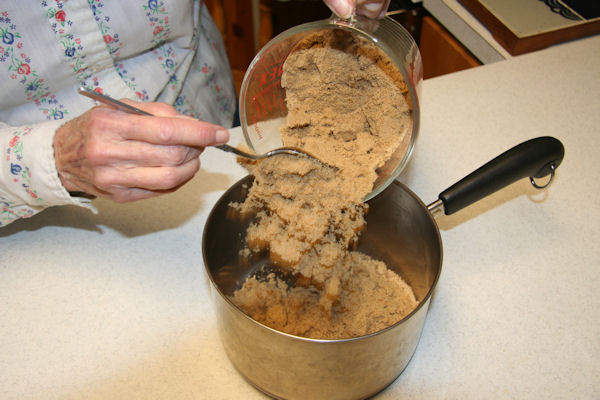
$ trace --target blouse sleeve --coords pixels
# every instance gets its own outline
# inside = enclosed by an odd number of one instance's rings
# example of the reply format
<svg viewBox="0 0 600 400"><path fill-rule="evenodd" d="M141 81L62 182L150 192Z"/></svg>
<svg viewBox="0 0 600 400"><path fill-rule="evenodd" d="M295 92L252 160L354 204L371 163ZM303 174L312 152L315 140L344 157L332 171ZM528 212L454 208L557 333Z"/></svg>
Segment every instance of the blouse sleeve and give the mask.
<svg viewBox="0 0 600 400"><path fill-rule="evenodd" d="M0 121L0 150L2 154L0 161L0 228L20 218L28 218L50 206L71 204L85 207L96 212L89 199L81 197L72 197L62 185L55 166L53 145L54 133L66 120L60 120L22 126L10 126Z"/></svg>

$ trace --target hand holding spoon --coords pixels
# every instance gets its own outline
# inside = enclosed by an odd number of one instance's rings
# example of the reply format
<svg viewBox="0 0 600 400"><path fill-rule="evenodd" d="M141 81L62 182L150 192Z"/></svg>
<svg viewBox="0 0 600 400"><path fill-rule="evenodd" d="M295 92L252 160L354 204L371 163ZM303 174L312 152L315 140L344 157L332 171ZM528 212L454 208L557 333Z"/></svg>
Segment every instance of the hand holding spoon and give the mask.
<svg viewBox="0 0 600 400"><path fill-rule="evenodd" d="M278 148L267 152L263 154L253 154L245 152L235 147L226 144L222 144L215 147L223 151L233 153L242 157L254 160L258 160L282 154L297 156L301 156L313 159L320 162L317 158L302 150L296 148L286 147ZM92 99L120 110L134 114L152 116L152 114L108 96L87 89L83 87L79 87L78 93Z"/></svg>

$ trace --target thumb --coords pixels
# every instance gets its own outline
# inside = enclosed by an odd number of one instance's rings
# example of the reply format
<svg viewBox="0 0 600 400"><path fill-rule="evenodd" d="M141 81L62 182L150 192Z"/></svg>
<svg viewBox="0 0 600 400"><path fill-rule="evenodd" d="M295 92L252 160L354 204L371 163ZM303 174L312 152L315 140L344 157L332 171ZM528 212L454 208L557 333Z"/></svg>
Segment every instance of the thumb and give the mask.
<svg viewBox="0 0 600 400"><path fill-rule="evenodd" d="M338 16L342 18L349 18L353 14L356 3L356 0L324 0L325 4Z"/></svg>
<svg viewBox="0 0 600 400"><path fill-rule="evenodd" d="M356 8L357 9L357 13L371 19L380 19L384 17L390 4L390 0L358 0Z"/></svg>

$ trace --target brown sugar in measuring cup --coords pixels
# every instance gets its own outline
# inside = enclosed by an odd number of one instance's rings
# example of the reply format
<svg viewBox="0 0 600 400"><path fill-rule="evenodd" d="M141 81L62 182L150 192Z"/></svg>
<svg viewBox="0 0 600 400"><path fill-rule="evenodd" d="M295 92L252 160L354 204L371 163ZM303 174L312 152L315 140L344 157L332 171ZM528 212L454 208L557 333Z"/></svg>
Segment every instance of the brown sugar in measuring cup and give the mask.
<svg viewBox="0 0 600 400"><path fill-rule="evenodd" d="M363 200L367 200L378 194L396 178L407 164L413 149L418 134L420 113L419 102L420 83L422 82L422 64L417 45L405 29L392 19L387 17L376 21L358 17L347 21L334 16L330 19L301 25L285 31L269 42L257 55L247 71L242 84L240 96L240 114L241 124L247 145L255 152L260 153L285 145L285 138L282 138L282 129L290 125L288 120L289 108L285 84L282 80L284 73L284 64L290 55L305 47L331 45L333 38L337 37L350 38L363 56L377 58L376 64L403 88L407 110L410 114L409 125L397 132L398 140L389 146L389 154L385 161L373 166L375 177L372 190ZM345 120L343 112L333 116L333 125ZM318 144L313 143L313 151L319 148ZM380 114L385 114L386 110L380 110Z"/></svg>

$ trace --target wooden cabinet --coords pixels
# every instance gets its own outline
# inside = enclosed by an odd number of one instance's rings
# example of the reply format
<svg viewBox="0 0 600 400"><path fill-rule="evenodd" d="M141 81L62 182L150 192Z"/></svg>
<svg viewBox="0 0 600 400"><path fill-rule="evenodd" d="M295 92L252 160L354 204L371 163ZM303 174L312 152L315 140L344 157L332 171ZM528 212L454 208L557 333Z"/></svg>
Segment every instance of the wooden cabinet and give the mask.
<svg viewBox="0 0 600 400"><path fill-rule="evenodd" d="M425 16L422 21L419 47L422 56L423 62L424 79L430 78L474 67L482 64L476 58L453 37L450 33L433 18L429 16Z"/></svg>
<svg viewBox="0 0 600 400"><path fill-rule="evenodd" d="M246 70L258 50L259 44L255 40L256 33L255 29L259 24L256 19L258 15L256 8L260 9L259 1L253 0L204 0L205 3L213 19L221 32L226 48L236 88L238 93Z"/></svg>
<svg viewBox="0 0 600 400"><path fill-rule="evenodd" d="M322 2L316 0L303 2L263 0L204 0L223 36L238 93L246 70L258 50L276 34L294 25L313 20L325 18L331 13ZM482 64L467 50L444 28L433 18L425 13L422 7L412 6L412 8L390 10L390 16L406 27L418 43L423 59L425 79L477 66Z"/></svg>

